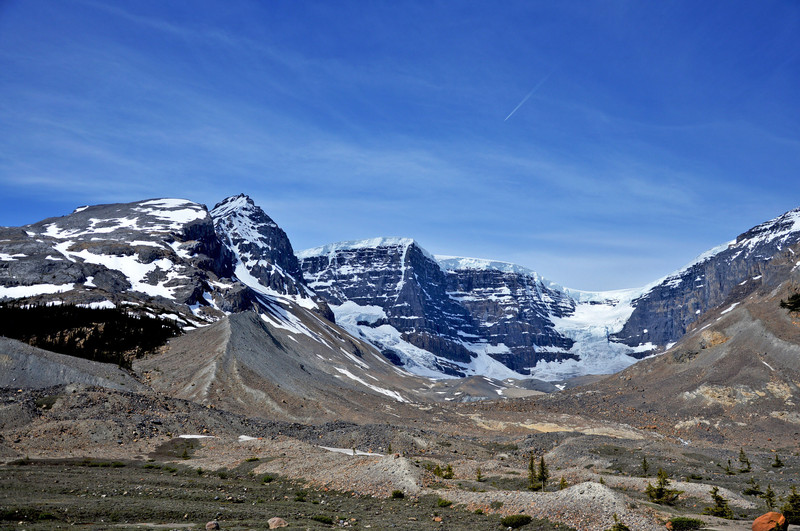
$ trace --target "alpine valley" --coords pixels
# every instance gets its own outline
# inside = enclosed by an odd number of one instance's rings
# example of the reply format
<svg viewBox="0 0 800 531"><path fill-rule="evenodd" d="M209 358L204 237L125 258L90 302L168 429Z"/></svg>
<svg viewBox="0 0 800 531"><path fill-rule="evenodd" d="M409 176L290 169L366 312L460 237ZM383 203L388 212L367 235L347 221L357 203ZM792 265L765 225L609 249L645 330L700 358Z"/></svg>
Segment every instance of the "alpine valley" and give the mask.
<svg viewBox="0 0 800 531"><path fill-rule="evenodd" d="M606 529L619 519L635 529L658 529L676 514L700 515L696 504L710 502L709 487L718 486L743 520L763 513L759 498L741 494L746 479L769 483L785 495L800 471L800 325L790 304L800 285L800 208L770 220L699 256L680 270L640 288L601 292L572 290L507 261L434 255L412 238L385 238L340 242L296 252L285 232L245 194L226 198L212 208L185 199L150 199L131 203L88 206L23 227L0 227L0 395L0 472L6 484L26 484L18 463L49 459L118 459L125 463L191 463L200 479L209 471L225 471L244 482L248 473L280 478L250 489L317 489L320 514L337 491L387 498L394 490L413 497L390 527L413 529L471 529L496 527L500 516L524 512L542 520L540 529ZM214 499L216 518L247 527L262 516L258 503L305 529L327 521L283 502L289 494L229 494ZM100 519L69 514L84 509L67 502L45 507L33 494L0 515L47 528L27 511L51 511L63 524ZM666 468L685 494L669 512L644 494L656 468ZM546 459L566 490L534 493L520 483L534 457ZM341 526L390 528L382 509L351 507L346 496L335 502L341 512L357 512L353 519L335 517ZM187 501L187 508L152 513L160 523L203 519L206 510ZM440 516L421 501L434 494L471 510ZM731 463L748 449L747 475L731 472ZM145 514L120 502L122 524ZM722 525L713 515L703 517L709 526Z"/></svg>

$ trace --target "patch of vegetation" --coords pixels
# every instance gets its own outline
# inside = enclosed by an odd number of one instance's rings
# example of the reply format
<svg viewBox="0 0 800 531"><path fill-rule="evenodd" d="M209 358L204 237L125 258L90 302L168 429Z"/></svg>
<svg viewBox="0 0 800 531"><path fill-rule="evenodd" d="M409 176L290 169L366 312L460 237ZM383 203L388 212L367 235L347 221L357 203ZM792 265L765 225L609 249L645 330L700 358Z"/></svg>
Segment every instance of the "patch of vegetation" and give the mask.
<svg viewBox="0 0 800 531"><path fill-rule="evenodd" d="M245 458L245 462L255 462L259 461L259 458L257 457L251 457L246 459Z"/></svg>
<svg viewBox="0 0 800 531"><path fill-rule="evenodd" d="M684 517L676 517L669 520L671 524L674 531L686 531L697 530L701 529L705 527L705 523L701 520L692 518Z"/></svg>
<svg viewBox="0 0 800 531"><path fill-rule="evenodd" d="M316 516L311 516L310 519L327 525L333 525L334 521L332 517L324 515L314 515Z"/></svg>
<svg viewBox="0 0 800 531"><path fill-rule="evenodd" d="M629 527L620 521L616 513L614 513L613 517L615 524L611 527L605 531L632 531Z"/></svg>
<svg viewBox="0 0 800 531"><path fill-rule="evenodd" d="M399 490L393 490L391 494L391 498L394 499L401 499L405 498L405 495L403 491L398 489Z"/></svg>
<svg viewBox="0 0 800 531"><path fill-rule="evenodd" d="M141 315L134 315L123 309L93 309L69 305L49 306L43 305L23 306L13 303L2 303L0 307L0 335L22 341L36 347L94 361L112 363L130 370L132 360L154 351L181 332L179 326L172 321Z"/></svg>
<svg viewBox="0 0 800 531"><path fill-rule="evenodd" d="M765 501L766 508L771 511L776 507L776 495L770 484L767 489L760 497Z"/></svg>
<svg viewBox="0 0 800 531"><path fill-rule="evenodd" d="M645 491L647 495L652 502L664 505L672 505L683 491L668 488L671 483L666 472L661 468L659 468L657 474L657 484L655 487L649 482Z"/></svg>
<svg viewBox="0 0 800 531"><path fill-rule="evenodd" d="M758 496L764 493L763 492L760 487L760 486L753 476L748 482L748 487L742 493L746 495L751 495Z"/></svg>
<svg viewBox="0 0 800 531"><path fill-rule="evenodd" d="M719 488L715 486L709 491L715 506L706 507L702 513L726 519L733 519L734 515L725 498L719 494Z"/></svg>
<svg viewBox="0 0 800 531"><path fill-rule="evenodd" d="M305 491L300 491L298 492L297 492L294 498L294 501L301 502L305 502L306 500L307 495Z"/></svg>
<svg viewBox="0 0 800 531"><path fill-rule="evenodd" d="M41 521L58 520L57 516L50 512L42 510L36 507L22 507L15 509L0 509L0 521L23 521L32 522Z"/></svg>
<svg viewBox="0 0 800 531"><path fill-rule="evenodd" d="M498 500L495 500L490 503L490 508L495 509L493 510L498 510L503 507L504 503L503 502Z"/></svg>
<svg viewBox="0 0 800 531"><path fill-rule="evenodd" d="M791 493L786 498L786 503L782 506L781 511L789 524L800 524L800 493L798 493L794 484L791 488Z"/></svg>
<svg viewBox="0 0 800 531"><path fill-rule="evenodd" d="M528 515L520 514L515 514L513 515L509 515L503 518L502 518L500 522L502 526L509 528L509 527L514 529L519 528L528 524L532 521L532 517Z"/></svg>
<svg viewBox="0 0 800 531"><path fill-rule="evenodd" d="M275 479L275 477L269 474L265 474L262 479L262 481L264 484L268 484L274 481Z"/></svg>
<svg viewBox="0 0 800 531"><path fill-rule="evenodd" d="M443 469L441 465L426 461L422 465L425 469L431 472L436 476L445 479L452 479L454 476L454 472L451 465L447 464Z"/></svg>
<svg viewBox="0 0 800 531"><path fill-rule="evenodd" d="M58 395L48 396L35 399L36 406L44 410L50 410L55 403L59 397Z"/></svg>
<svg viewBox="0 0 800 531"><path fill-rule="evenodd" d="M437 506L440 507L449 507L454 503L450 500L448 500L440 497L437 501Z"/></svg>
<svg viewBox="0 0 800 531"><path fill-rule="evenodd" d="M779 304L781 308L784 308L791 312L800 312L800 292L791 295L785 300L781 300Z"/></svg>

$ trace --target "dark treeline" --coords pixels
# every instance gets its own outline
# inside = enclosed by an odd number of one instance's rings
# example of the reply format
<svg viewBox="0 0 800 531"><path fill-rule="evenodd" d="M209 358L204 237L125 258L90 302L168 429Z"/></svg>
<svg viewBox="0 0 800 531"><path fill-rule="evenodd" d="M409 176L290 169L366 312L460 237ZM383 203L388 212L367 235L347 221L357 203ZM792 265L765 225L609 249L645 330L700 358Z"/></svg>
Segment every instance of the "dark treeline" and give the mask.
<svg viewBox="0 0 800 531"><path fill-rule="evenodd" d="M48 306L44 305L22 306L10 304L0 304L0 335L22 341L39 348L95 361L113 363L125 368L130 368L133 359L154 351L172 337L180 333L180 328L173 322L142 315L134 315L120 309L94 309L68 305Z"/></svg>
<svg viewBox="0 0 800 531"><path fill-rule="evenodd" d="M794 293L793 295L789 296L787 300L780 300L780 306L787 309L792 312L800 312L800 293Z"/></svg>

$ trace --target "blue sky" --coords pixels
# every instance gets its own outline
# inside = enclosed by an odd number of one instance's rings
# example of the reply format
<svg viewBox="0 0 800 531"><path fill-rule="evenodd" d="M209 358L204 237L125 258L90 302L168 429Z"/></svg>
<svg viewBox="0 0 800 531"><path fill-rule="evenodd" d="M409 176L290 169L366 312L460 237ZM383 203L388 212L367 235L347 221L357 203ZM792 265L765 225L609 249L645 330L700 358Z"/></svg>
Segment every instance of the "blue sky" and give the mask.
<svg viewBox="0 0 800 531"><path fill-rule="evenodd" d="M146 1L0 0L0 225L20 225L67 213L79 205L169 196L189 198L211 206L228 195L246 192L285 229L297 250L336 241L381 236L411 236L433 253L498 259L522 264L561 284L580 289L612 289L639 286L681 267L696 255L800 204L800 4L794 1L557 1L486 2L450 1Z"/></svg>

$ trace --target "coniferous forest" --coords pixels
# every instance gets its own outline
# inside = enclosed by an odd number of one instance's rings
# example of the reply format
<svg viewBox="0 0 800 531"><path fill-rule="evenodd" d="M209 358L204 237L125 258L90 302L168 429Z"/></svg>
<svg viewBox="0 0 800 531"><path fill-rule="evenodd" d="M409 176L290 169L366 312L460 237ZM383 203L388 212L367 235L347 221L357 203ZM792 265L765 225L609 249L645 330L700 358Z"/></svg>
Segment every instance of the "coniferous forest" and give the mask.
<svg viewBox="0 0 800 531"><path fill-rule="evenodd" d="M154 351L180 332L180 328L173 322L144 315L136 315L120 309L94 309L70 305L43 305L25 306L2 304L0 308L0 335L19 340L39 348L95 361L113 363L125 368L130 368L132 360Z"/></svg>

